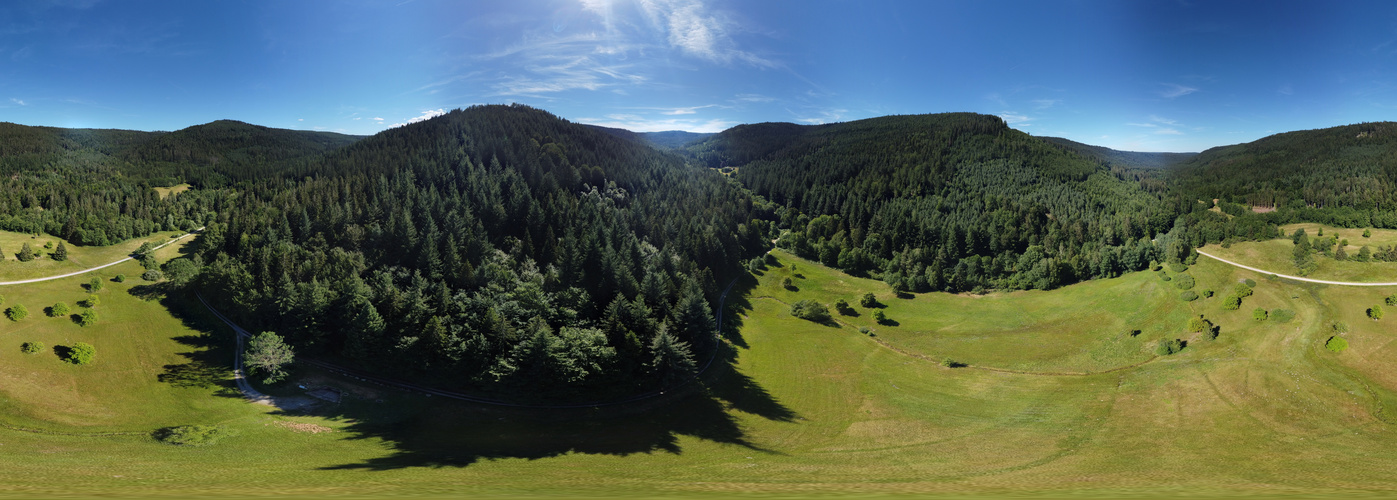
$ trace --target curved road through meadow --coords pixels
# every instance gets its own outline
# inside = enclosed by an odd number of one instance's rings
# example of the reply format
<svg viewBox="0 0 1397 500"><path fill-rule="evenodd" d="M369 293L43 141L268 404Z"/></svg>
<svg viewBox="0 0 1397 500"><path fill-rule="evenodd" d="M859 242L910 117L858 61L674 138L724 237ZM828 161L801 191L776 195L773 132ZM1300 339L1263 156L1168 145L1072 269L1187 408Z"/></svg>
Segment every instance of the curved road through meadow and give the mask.
<svg viewBox="0 0 1397 500"><path fill-rule="evenodd" d="M60 279L79 275L113 266L134 259L129 256L110 263L78 271L60 275L16 281L0 282L0 286L32 283ZM178 241L188 236L196 234L205 228L201 227L199 228L173 239L153 248L150 252L153 252Z"/></svg>
<svg viewBox="0 0 1397 500"><path fill-rule="evenodd" d="M1374 283L1358 282L1345 282L1321 280L1292 276L1280 274L1244 265L1209 254L1199 249L1197 253L1215 260L1241 268L1261 273L1291 280L1324 284L1347 286L1397 286L1397 282Z"/></svg>

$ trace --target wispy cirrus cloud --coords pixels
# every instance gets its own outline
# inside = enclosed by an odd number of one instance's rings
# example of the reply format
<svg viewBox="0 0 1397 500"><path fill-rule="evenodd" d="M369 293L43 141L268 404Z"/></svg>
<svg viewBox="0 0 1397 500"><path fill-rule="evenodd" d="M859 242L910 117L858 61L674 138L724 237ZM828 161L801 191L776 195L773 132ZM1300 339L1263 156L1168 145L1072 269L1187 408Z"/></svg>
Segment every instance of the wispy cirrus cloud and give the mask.
<svg viewBox="0 0 1397 500"><path fill-rule="evenodd" d="M11 98L10 101L20 106L26 106L29 104L25 101L17 98Z"/></svg>
<svg viewBox="0 0 1397 500"><path fill-rule="evenodd" d="M1028 122L1033 121L1033 118L1026 115L1011 111L1004 111L996 115L1004 120L1006 124L1011 125L1028 126Z"/></svg>
<svg viewBox="0 0 1397 500"><path fill-rule="evenodd" d="M1195 87L1191 87L1172 83L1161 83L1166 88L1159 93L1160 96L1166 98L1171 99L1191 94L1201 90Z"/></svg>
<svg viewBox="0 0 1397 500"><path fill-rule="evenodd" d="M1140 127L1153 129L1150 133L1158 135L1185 135L1175 127L1183 127L1177 120L1151 114L1148 122L1135 122L1127 123L1128 126Z"/></svg>
<svg viewBox="0 0 1397 500"><path fill-rule="evenodd" d="M849 111L846 109L825 109L817 111L812 115L796 113L788 109L787 111L799 117L795 120L801 123L816 125L837 122L842 120Z"/></svg>
<svg viewBox="0 0 1397 500"><path fill-rule="evenodd" d="M670 118L652 118L636 114L617 113L605 115L604 117L586 117L575 120L581 123L614 128L620 128L636 132L655 132L677 130L682 130L701 133L717 133L737 125L737 122L720 119Z"/></svg>
<svg viewBox="0 0 1397 500"><path fill-rule="evenodd" d="M1036 108L1041 110L1044 109L1049 109L1061 103L1062 103L1062 99L1035 99L1035 100L1030 101L1034 103Z"/></svg>

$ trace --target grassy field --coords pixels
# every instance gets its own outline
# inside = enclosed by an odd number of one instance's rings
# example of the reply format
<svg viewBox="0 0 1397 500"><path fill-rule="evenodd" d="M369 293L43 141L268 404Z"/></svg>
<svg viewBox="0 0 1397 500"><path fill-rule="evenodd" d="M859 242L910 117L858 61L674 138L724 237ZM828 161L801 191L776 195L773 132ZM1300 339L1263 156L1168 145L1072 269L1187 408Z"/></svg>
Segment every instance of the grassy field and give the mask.
<svg viewBox="0 0 1397 500"><path fill-rule="evenodd" d="M1041 496L1284 495L1390 494L1397 489L1397 378L1392 369L1392 326L1363 318L1363 307L1396 290L1294 286L1205 259L1187 271L1199 285L1225 292L1246 277L1259 283L1238 311L1222 311L1220 297L1187 303L1153 272L1043 292L1017 292L979 297L926 294L896 299L882 283L849 277L778 252L779 264L734 290L724 360L699 391L631 408L536 412L477 406L407 394L304 369L277 392L296 393L295 384L338 386L354 397L301 414L288 414L228 397L219 371L209 376L210 387L181 387L163 373L196 360L211 368L227 359L226 336L181 297L162 297L154 290L111 285L103 293L101 328L88 332L64 320L33 317L0 329L9 351L0 354L1 422L43 431L0 430L0 495L175 496L202 495L383 496L726 496L748 494L791 496L937 494L969 498L1032 491ZM159 427L191 423L221 424L236 434L213 446L190 448L160 444L148 434ZM53 345L85 338L98 347L98 364L80 367L62 364L51 353L22 357L17 348L28 335ZM859 315L826 325L793 318L786 303L807 298L828 304L841 297L854 303ZM9 303L81 299L78 278L3 289ZM1221 328L1216 341L1182 334L1184 318L1201 313ZM875 325L856 298L873 291L897 325ZM1323 348L1336 320L1346 324L1350 349L1336 354ZM1190 339L1181 353L1157 358L1150 349L1158 338ZM949 369L936 361L949 356L970 366ZM1256 306L1271 312L1264 322L1251 318ZM790 276L797 291L780 286ZM873 325L873 337L855 328Z"/></svg>
<svg viewBox="0 0 1397 500"><path fill-rule="evenodd" d="M1219 257L1250 266L1282 274L1295 275L1297 270L1292 261L1293 244L1289 236L1300 228L1304 228L1308 236L1313 237L1322 229L1326 237L1336 233L1341 240L1347 239L1349 243L1345 250L1351 256L1357 255L1361 247L1365 245L1375 252L1379 246L1397 246L1397 230L1372 229L1370 238L1361 237L1364 229L1351 229L1320 225L1311 223L1282 226L1288 237L1266 241L1233 243L1229 248L1223 248L1219 245L1207 245L1204 250ZM1317 269L1305 277L1335 281L1362 282L1397 282L1397 262L1371 262L1339 261L1320 255L1315 255Z"/></svg>
<svg viewBox="0 0 1397 500"><path fill-rule="evenodd" d="M102 247L82 247L65 243L68 255L66 261L54 261L50 254L62 239L54 236L26 234L0 231L0 276L0 281L20 280L64 274L110 263L125 257L140 247L143 242L149 241L156 245L167 242L174 236L182 235L184 231L168 231L155 233L143 238L137 238L118 244ZM16 258L24 243L28 243L35 252L42 254L30 262L21 262Z"/></svg>

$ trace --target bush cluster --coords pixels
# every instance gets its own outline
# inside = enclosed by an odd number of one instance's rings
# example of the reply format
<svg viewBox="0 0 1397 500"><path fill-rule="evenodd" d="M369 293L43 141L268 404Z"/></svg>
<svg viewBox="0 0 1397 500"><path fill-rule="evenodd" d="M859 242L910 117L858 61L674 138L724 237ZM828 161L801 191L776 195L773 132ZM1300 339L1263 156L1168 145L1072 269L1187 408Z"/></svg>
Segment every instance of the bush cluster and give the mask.
<svg viewBox="0 0 1397 500"><path fill-rule="evenodd" d="M828 309L822 304L810 299L806 299L797 302L792 306L790 311L791 315L799 318L821 323L828 321L831 319Z"/></svg>
<svg viewBox="0 0 1397 500"><path fill-rule="evenodd" d="M1341 352L1347 349L1348 345L1347 341L1343 337L1334 336L1329 338L1325 345L1326 349L1336 353Z"/></svg>

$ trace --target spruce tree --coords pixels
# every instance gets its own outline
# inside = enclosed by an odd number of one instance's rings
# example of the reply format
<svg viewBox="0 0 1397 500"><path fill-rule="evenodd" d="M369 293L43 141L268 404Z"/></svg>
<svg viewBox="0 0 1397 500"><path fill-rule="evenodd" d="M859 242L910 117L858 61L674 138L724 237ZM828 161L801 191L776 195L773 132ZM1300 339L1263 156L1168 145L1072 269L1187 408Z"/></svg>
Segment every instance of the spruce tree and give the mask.
<svg viewBox="0 0 1397 500"><path fill-rule="evenodd" d="M51 255L51 258L56 261L67 261L67 251L66 246L61 240L57 247Z"/></svg>
<svg viewBox="0 0 1397 500"><path fill-rule="evenodd" d="M656 376L662 387L668 387L687 379L697 372L697 366L692 354L688 343L679 340L669 333L668 325L661 325L659 332L650 346L653 357L650 365L652 373Z"/></svg>
<svg viewBox="0 0 1397 500"><path fill-rule="evenodd" d="M26 241L23 245L21 250L17 256L18 260L24 262L28 262L34 260L35 256L33 250L30 245Z"/></svg>

